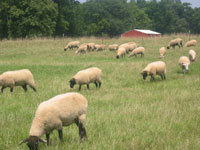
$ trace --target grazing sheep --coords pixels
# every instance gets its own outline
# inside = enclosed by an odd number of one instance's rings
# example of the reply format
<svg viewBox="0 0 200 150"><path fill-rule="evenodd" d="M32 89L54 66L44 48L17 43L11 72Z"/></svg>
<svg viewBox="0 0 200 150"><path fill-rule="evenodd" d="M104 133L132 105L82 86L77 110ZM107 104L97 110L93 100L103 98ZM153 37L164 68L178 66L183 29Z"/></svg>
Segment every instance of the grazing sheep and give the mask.
<svg viewBox="0 0 200 150"><path fill-rule="evenodd" d="M89 89L89 85L90 83L94 83L96 85L96 89L98 86L100 89L101 85L101 77L102 73L101 69L100 69L96 67L92 67L84 70L79 71L69 82L70 82L70 87L73 88L75 84L79 84L79 91L81 90L81 86L85 84L87 85L87 89Z"/></svg>
<svg viewBox="0 0 200 150"><path fill-rule="evenodd" d="M87 53L88 48L88 44L84 43L86 44L82 44L78 49L78 51L77 49L75 53L77 54L80 53Z"/></svg>
<svg viewBox="0 0 200 150"><path fill-rule="evenodd" d="M185 47L196 46L197 42L196 40L191 40L187 42L186 41Z"/></svg>
<svg viewBox="0 0 200 150"><path fill-rule="evenodd" d="M160 75L162 79L162 80L166 79L166 64L162 61L155 61L157 62L153 62L147 65L144 69L141 74L143 75L143 77L144 81L149 74L151 77L150 81L151 80L155 80L155 75Z"/></svg>
<svg viewBox="0 0 200 150"><path fill-rule="evenodd" d="M196 52L194 50L190 50L189 53L189 58L191 62L194 62L196 58Z"/></svg>
<svg viewBox="0 0 200 150"><path fill-rule="evenodd" d="M176 38L178 39L171 40L168 45L167 48L168 49L170 49L170 47L176 48L174 47L177 45L180 47L178 48L183 47L183 43L182 45L183 41L181 38Z"/></svg>
<svg viewBox="0 0 200 150"><path fill-rule="evenodd" d="M105 45L103 44L96 44L95 46L95 50L98 51L105 50Z"/></svg>
<svg viewBox="0 0 200 150"><path fill-rule="evenodd" d="M11 71L5 72L4 73L0 75L0 86L2 86L1 91L3 94L3 90L7 87L10 87L10 91L13 92L14 86L22 86L22 87L26 93L27 89L27 85L28 85L36 92L35 84L32 73L31 74L30 70L26 69L22 69L22 70Z"/></svg>
<svg viewBox="0 0 200 150"><path fill-rule="evenodd" d="M127 44L126 49L127 53L130 52L132 52L136 47L137 49L137 44L133 42L129 43L128 42L128 46Z"/></svg>
<svg viewBox="0 0 200 150"><path fill-rule="evenodd" d="M125 57L126 52L126 48L122 46L121 45L117 51L117 55L116 58L119 59L121 57Z"/></svg>
<svg viewBox="0 0 200 150"><path fill-rule="evenodd" d="M74 42L69 42L65 48L64 49L65 52L67 49L79 48L80 42L78 41L72 41Z"/></svg>
<svg viewBox="0 0 200 150"><path fill-rule="evenodd" d="M180 67L181 67L184 74L188 72L189 68L190 62L189 58L186 56L181 56L178 63L179 63Z"/></svg>
<svg viewBox="0 0 200 150"><path fill-rule="evenodd" d="M165 47L161 47L159 51L160 53L160 58L161 58L165 57L166 51Z"/></svg>
<svg viewBox="0 0 200 150"><path fill-rule="evenodd" d="M109 45L109 50L112 51L116 51L118 48L119 47L118 44L111 44L113 45Z"/></svg>
<svg viewBox="0 0 200 150"><path fill-rule="evenodd" d="M145 48L143 47L139 47L135 49L130 53L129 57L134 56L138 57L137 56L137 54L141 54L141 58L142 57L144 56Z"/></svg>
<svg viewBox="0 0 200 150"><path fill-rule="evenodd" d="M79 130L79 135L81 140L87 138L84 123L86 119L86 115L87 111L88 103L87 99L82 95L78 93L72 93L67 93L59 95L56 96L48 100L41 103L38 107L33 120L32 123L29 134L29 137L19 144L26 143L30 150L38 150L38 148L39 142L46 143L46 141L40 138L44 134L46 134L47 143L47 145L49 145L50 139L50 134L55 128L58 132L60 140L63 140L63 126L68 126L74 123L78 126Z"/></svg>
<svg viewBox="0 0 200 150"><path fill-rule="evenodd" d="M94 51L95 49L95 43L88 43L88 50L90 51Z"/></svg>

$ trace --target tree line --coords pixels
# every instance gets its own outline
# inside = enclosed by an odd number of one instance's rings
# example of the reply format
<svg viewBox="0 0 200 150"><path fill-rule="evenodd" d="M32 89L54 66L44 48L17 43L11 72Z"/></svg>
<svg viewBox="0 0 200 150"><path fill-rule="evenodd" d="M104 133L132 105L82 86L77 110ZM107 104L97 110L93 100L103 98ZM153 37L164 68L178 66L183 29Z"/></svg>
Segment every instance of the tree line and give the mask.
<svg viewBox="0 0 200 150"><path fill-rule="evenodd" d="M148 1L144 0L88 0L83 4L76 0L0 0L0 39L7 38L43 37L51 36L54 37L68 36L72 37L83 36L110 36L108 37L118 36L124 32L134 29L150 29L164 34L177 33L183 33L190 32L196 34L200 34L200 8L192 8L190 3L182 3L181 0L152 0Z"/></svg>

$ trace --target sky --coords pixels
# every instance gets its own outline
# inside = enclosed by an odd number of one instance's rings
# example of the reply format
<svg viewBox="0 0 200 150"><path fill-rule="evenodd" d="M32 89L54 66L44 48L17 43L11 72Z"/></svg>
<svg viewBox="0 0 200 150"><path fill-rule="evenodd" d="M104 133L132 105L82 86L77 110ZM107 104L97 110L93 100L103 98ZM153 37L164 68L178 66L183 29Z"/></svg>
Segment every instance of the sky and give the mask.
<svg viewBox="0 0 200 150"><path fill-rule="evenodd" d="M194 7L200 7L200 0L180 0L183 2L181 3L187 2L193 4L191 5L194 9ZM83 2L87 1L85 0L79 0L77 1Z"/></svg>

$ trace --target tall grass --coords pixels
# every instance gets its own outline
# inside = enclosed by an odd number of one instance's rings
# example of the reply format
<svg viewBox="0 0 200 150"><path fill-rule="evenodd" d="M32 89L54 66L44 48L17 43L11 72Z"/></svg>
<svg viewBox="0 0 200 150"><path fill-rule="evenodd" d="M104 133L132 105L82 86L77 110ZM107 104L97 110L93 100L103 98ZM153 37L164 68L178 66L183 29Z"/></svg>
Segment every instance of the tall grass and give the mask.
<svg viewBox="0 0 200 150"><path fill-rule="evenodd" d="M189 40L188 35L170 35L159 38L131 39L123 39L117 38L109 39L86 38L44 39L22 40L15 40L9 41L5 40L0 42L0 73L10 70L15 70L25 68L30 69L34 76L38 92L36 93L29 88L26 94L21 87L14 88L14 92L10 93L9 89L5 89L0 95L0 150L16 150L27 149L26 145L17 145L23 140L28 137L29 131L34 114L40 102L47 100L56 95L73 91L78 92L78 86L71 90L69 86L69 81L74 74L80 70L93 66L96 66L102 69L103 73L102 82L103 80L102 88L96 90L95 85L91 85L89 91L84 85L80 92L88 99L89 103L86 125L88 140L82 143L79 142L78 129L75 124L64 128L64 143L60 142L56 130L51 135L51 145L48 147L40 143L40 149L59 150L73 149L100 150L104 149L111 150L128 150L132 149L137 150L194 150L200 149L200 69L199 44L193 48L197 53L197 61L190 65L189 74L183 75L178 63L179 56L188 55L189 48L179 48L168 50L165 58L163 58L167 65L167 78L164 82L157 76L156 81L150 82L149 78L144 81L140 73L147 64L153 61L161 60L159 57L159 48L167 45L170 40L179 36L185 41ZM77 55L74 50L64 51L65 45L72 40L78 40L82 43L87 42L103 43L107 45L114 43L120 44L130 41L134 41L146 48L145 58L130 58L126 57L118 60L115 57L117 53L106 50L101 52L93 52L81 55ZM189 37L200 41L200 37L196 35L192 35Z"/></svg>

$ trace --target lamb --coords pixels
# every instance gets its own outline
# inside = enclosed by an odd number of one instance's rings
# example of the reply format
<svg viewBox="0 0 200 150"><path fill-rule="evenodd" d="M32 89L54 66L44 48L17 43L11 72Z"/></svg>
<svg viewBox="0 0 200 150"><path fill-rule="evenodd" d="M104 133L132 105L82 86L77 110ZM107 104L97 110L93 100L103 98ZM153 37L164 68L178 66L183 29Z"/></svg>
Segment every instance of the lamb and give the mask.
<svg viewBox="0 0 200 150"><path fill-rule="evenodd" d="M75 76L74 74L73 78L69 81L70 83L70 87L73 88L75 84L79 84L79 91L81 90L81 86L85 84L87 85L87 89L89 89L89 85L90 83L94 83L96 85L96 89L98 87L100 88L102 83L101 80L102 70L96 67L92 67L84 70L79 71Z"/></svg>
<svg viewBox="0 0 200 150"><path fill-rule="evenodd" d="M80 53L87 53L88 48L88 44L84 43L86 44L82 44L78 49L78 51L77 49L75 53L77 54Z"/></svg>
<svg viewBox="0 0 200 150"><path fill-rule="evenodd" d="M189 58L186 56L181 56L178 63L179 63L180 67L181 67L184 74L188 72L189 68L190 62Z"/></svg>
<svg viewBox="0 0 200 150"><path fill-rule="evenodd" d="M0 86L2 86L1 91L3 94L3 91L6 87L10 87L10 92L13 92L14 86L22 86L22 87L26 93L27 89L27 85L29 85L36 93L36 89L34 79L32 73L31 74L30 70L26 69L21 69L23 70L10 71L4 72L4 73L0 75Z"/></svg>
<svg viewBox="0 0 200 150"><path fill-rule="evenodd" d="M71 41L73 42L69 42L64 49L64 51L67 51L67 49L79 48L80 42L78 41Z"/></svg>
<svg viewBox="0 0 200 150"><path fill-rule="evenodd" d="M117 55L116 58L119 59L121 57L125 57L126 52L126 48L122 46L121 45L117 51Z"/></svg>
<svg viewBox="0 0 200 150"><path fill-rule="evenodd" d="M161 58L165 57L166 51L165 47L161 47L159 51L160 53L160 58Z"/></svg>
<svg viewBox="0 0 200 150"><path fill-rule="evenodd" d="M185 47L196 46L197 42L196 40L191 40L187 42L186 41Z"/></svg>
<svg viewBox="0 0 200 150"><path fill-rule="evenodd" d="M178 48L183 47L183 43L182 45L183 41L181 38L176 38L178 39L171 40L168 45L167 48L168 49L170 49L170 47L173 47L173 50L177 44L179 46L180 47Z"/></svg>
<svg viewBox="0 0 200 150"><path fill-rule="evenodd" d="M72 92L71 93L67 93L59 95L56 96L48 100L41 103L38 107L36 111L34 119L33 119L29 134L29 137L20 143L20 146L22 143L26 143L30 150L38 150L38 148L39 142L46 143L49 147L50 141L50 134L55 128L58 132L60 141L61 140L63 140L63 133L62 131L64 126L68 126L74 123L78 126L80 139L83 140L87 138L86 131L85 126L84 128L84 123L86 119L86 115L88 106L88 102L86 98L82 95L78 93ZM44 140L40 137L44 134L46 134L46 137L47 141Z"/></svg>
<svg viewBox="0 0 200 150"><path fill-rule="evenodd" d="M139 47L135 49L130 53L129 57L134 56L138 57L137 56L137 54L141 54L141 58L142 57L144 56L145 48L143 47Z"/></svg>
<svg viewBox="0 0 200 150"><path fill-rule="evenodd" d="M191 49L189 52L189 58L191 62L195 61L196 57L196 52L195 51Z"/></svg>
<svg viewBox="0 0 200 150"><path fill-rule="evenodd" d="M105 45L103 44L96 44L95 46L95 50L98 51L105 50Z"/></svg>
<svg viewBox="0 0 200 150"><path fill-rule="evenodd" d="M109 45L109 50L112 51L116 51L118 48L119 47L118 44L111 44L113 45Z"/></svg>
<svg viewBox="0 0 200 150"><path fill-rule="evenodd" d="M155 75L160 75L162 80L166 79L166 64L162 61L155 61L157 62L153 62L147 65L144 69L141 74L142 74L144 81L149 74L151 77L150 81L151 80L155 80Z"/></svg>

